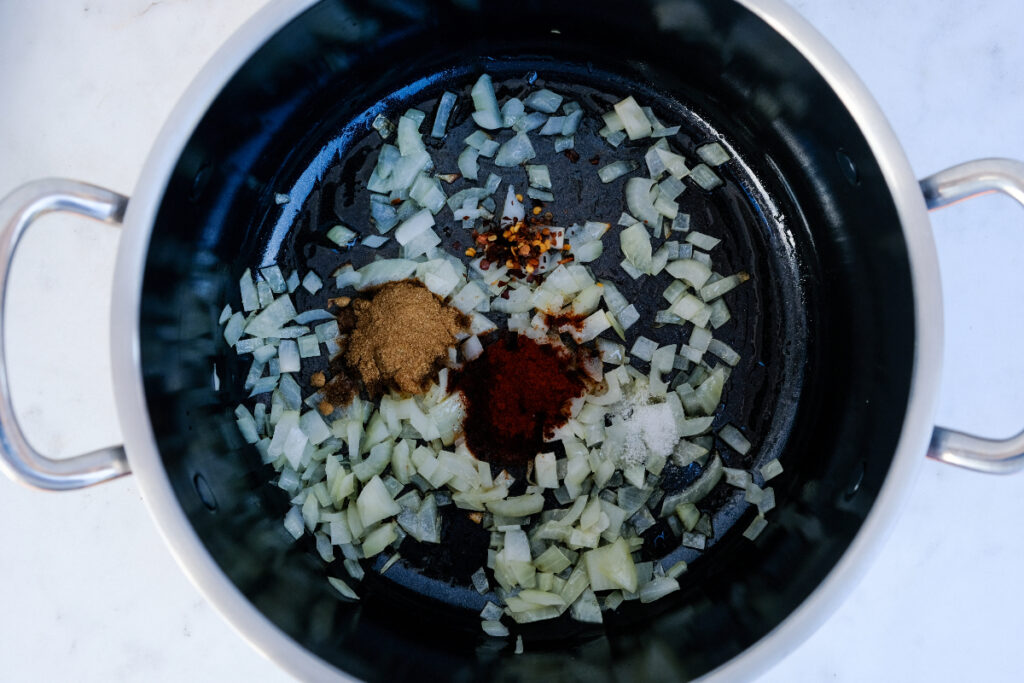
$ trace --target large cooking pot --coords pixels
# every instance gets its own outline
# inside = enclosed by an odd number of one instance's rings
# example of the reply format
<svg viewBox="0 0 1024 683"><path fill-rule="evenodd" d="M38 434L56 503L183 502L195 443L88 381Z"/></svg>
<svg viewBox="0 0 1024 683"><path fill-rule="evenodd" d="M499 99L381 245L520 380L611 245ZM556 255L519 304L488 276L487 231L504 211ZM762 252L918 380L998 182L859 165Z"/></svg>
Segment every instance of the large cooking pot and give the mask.
<svg viewBox="0 0 1024 683"><path fill-rule="evenodd" d="M790 9L772 0L732 3L691 1L636 3L593 2L583 5L520 4L512 32L503 6L412 1L281 3L259 14L225 46L188 91L155 145L131 200L92 186L58 179L29 184L3 199L0 277L4 290L17 241L32 222L50 211L67 211L126 225L116 274L112 353L125 446L55 462L34 451L17 427L2 362L0 376L3 469L13 478L40 488L62 490L88 486L131 472L177 557L206 595L257 647L299 677L518 679L522 678L677 679L707 674L744 678L763 670L812 631L847 592L881 541L923 454L983 471L1009 471L1021 466L1024 437L995 442L932 427L943 332L938 272L926 211L982 192L1001 191L1024 203L1024 165L1002 159L971 162L918 182L872 98L829 45ZM774 431L787 472L778 482L779 519L752 545L727 532L689 572L682 592L610 628L607 636L529 643L518 657L479 636L474 616L381 580L357 608L334 600L317 557L289 541L279 528L286 502L269 494L258 462L233 433L231 356L221 343L216 319L244 267L279 257L287 230L265 220L275 183L313 165L311 153L388 101L408 102L464 74L527 64L545 74L606 74L697 110L738 148L761 185L752 207L769 198L777 212L761 242L768 274L790 273L800 295L782 303L780 316L802 322L799 348L773 355L781 368L800 360L800 381L776 384L763 410L787 417ZM229 369L219 390L210 379L213 365Z"/></svg>

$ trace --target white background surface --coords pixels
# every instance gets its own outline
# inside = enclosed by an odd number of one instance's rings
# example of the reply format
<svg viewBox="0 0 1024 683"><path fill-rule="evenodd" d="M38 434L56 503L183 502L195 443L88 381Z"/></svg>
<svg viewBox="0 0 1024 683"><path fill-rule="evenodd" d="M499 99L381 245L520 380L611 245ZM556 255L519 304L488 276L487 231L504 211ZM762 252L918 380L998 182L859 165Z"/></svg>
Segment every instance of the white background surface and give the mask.
<svg viewBox="0 0 1024 683"><path fill-rule="evenodd" d="M82 681L289 680L244 643L188 583L158 536L130 477L82 492L43 495L0 480L0 679L7 681L70 680ZM820 631L763 678L767 681L1019 680L1024 668L1017 654L1024 625L1024 593L1018 578L1024 558L1024 475L995 479L927 461L887 545L855 593ZM39 0L0 3L0 196L33 177L67 175L129 194L151 143L177 98L209 56L261 3L241 0ZM835 44L880 101L919 176L976 156L1024 156L1024 10L1019 0L798 0L793 4ZM48 455L70 455L119 441L110 377L107 326L117 229L59 217L41 222L22 244L5 310L15 404L30 439ZM934 214L946 306L946 348L939 422L984 434L1006 436L1024 426L1024 361L1018 352L1024 329L1019 301L1024 288L1024 211L1004 198L986 198Z"/></svg>

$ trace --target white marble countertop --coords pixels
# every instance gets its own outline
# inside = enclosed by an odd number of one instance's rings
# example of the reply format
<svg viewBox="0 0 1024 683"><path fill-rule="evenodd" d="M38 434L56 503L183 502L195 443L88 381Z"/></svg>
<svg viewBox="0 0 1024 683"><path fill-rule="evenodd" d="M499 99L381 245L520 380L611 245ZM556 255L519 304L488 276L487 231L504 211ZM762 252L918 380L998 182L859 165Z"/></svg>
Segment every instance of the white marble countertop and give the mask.
<svg viewBox="0 0 1024 683"><path fill-rule="evenodd" d="M0 679L7 681L70 680L83 681L290 680L243 642L198 594L172 560L129 478L74 494L45 494L0 482ZM849 600L811 639L763 677L765 681L1020 680L1024 668L1016 654L1024 624L1024 594L1017 579L1024 557L1024 475L997 479L927 462L885 549ZM39 0L0 4L0 195L33 177L66 175L130 193L148 149L174 102L206 59L261 3L248 0ZM945 1L921 0L796 0L795 5L838 47L880 101L919 176L976 156L1024 157L1024 44L1020 0ZM68 455L120 441L110 378L107 325L117 230L56 216L29 233L19 253L5 310L15 403L31 440L50 455ZM942 269L947 337L939 422L994 437L1012 434L1024 425L1024 360L1013 351L1024 334L1024 319L1013 304L1024 290L1024 212L1007 199L993 198L951 208L932 217Z"/></svg>

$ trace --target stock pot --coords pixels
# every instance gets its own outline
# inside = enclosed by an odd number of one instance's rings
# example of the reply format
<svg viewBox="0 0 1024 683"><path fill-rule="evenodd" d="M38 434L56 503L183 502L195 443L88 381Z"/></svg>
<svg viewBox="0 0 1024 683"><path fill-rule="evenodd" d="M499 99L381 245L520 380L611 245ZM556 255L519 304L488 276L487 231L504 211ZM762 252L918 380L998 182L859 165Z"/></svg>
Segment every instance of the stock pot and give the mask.
<svg viewBox="0 0 1024 683"><path fill-rule="evenodd" d="M652 678L753 676L808 635L850 588L884 535L923 455L989 472L1014 470L1020 464L1021 438L995 442L933 427L941 351L942 322L936 257L925 210L995 190L1024 201L1024 173L1019 162L990 159L964 164L917 183L895 138L869 94L826 42L784 5L773 2L718 3L682 2L642 3L628 21L608 2L552 9L528 2L522 10L528 31L491 42L481 39L433 54L414 39L423 26L450 31L457 20L480 30L499 15L460 3L277 3L255 17L215 57L180 102L155 144L131 200L93 186L58 179L29 184L4 199L0 273L4 286L17 240L36 218L50 211L69 211L126 226L116 272L112 354L125 446L57 462L38 454L20 435L1 368L4 471L37 488L71 490L132 472L174 553L205 594L258 648L303 679L437 676L498 679L557 674L565 678L645 674ZM348 102L333 116L355 115L409 83L475 60L519 58L579 61L581 25L596 35L616 17L616 32L650 38L592 56L603 67L693 102L749 150L760 150L760 176L795 224L784 231L807 249L797 259L808 282L801 310L809 317L810 372L786 447L787 478L779 509L785 522L748 550L726 542L704 577L669 611L654 615L643 631L542 649L519 657L490 651L441 613L438 634L410 633L394 615L430 614L428 604L389 605L388 613L347 609L332 602L312 558L294 551L275 531L281 512L259 492L257 469L222 432L232 398L210 384L210 368L224 355L211 324L237 269L263 255L245 245L268 183L290 160L286 148L303 148L303 128L317 132L327 118L316 108L324 90L341 86ZM674 49L688 57L688 69L671 80L665 64Z"/></svg>

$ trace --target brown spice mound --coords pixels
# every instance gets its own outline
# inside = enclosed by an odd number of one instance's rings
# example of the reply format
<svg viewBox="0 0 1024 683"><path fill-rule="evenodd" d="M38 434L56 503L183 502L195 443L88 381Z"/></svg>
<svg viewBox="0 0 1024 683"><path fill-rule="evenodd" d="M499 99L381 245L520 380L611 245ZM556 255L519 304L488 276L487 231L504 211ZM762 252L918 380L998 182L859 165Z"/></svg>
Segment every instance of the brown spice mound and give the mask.
<svg viewBox="0 0 1024 683"><path fill-rule="evenodd" d="M353 300L350 309L355 317L355 325L350 335L344 355L347 366L359 377L369 393L375 396L389 388L408 393L421 393L427 390L448 357L448 349L456 343L455 335L469 327L469 319L458 310L446 305L420 282L413 280L385 283L368 299Z"/></svg>

